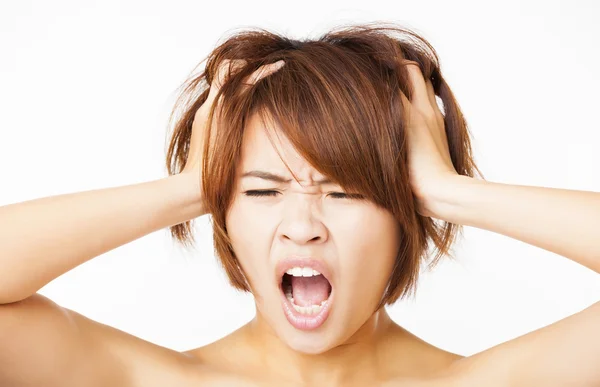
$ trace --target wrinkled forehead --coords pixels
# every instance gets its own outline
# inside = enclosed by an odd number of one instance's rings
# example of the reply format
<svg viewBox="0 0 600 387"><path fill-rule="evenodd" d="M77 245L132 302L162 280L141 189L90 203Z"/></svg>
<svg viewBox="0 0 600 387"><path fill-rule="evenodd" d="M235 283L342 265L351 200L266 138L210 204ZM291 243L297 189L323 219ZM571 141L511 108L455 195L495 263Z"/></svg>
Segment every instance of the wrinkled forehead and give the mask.
<svg viewBox="0 0 600 387"><path fill-rule="evenodd" d="M260 114L254 113L247 122L244 132L238 171L238 177L246 172L256 170L268 172L291 177L288 166L301 182L305 181L322 179L323 175L316 170L305 158L301 156L275 122L266 114L263 120Z"/></svg>

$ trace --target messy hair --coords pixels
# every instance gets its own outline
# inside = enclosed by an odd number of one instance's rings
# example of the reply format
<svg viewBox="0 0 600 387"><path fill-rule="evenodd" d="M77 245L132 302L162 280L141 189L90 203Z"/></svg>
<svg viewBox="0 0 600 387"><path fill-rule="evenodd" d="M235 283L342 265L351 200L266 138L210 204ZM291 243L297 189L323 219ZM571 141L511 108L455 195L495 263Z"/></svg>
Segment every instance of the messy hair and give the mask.
<svg viewBox="0 0 600 387"><path fill-rule="evenodd" d="M245 65L230 72L215 99L222 97L218 114L214 103L208 116L206 139L202 152L201 187L205 207L212 218L215 251L233 287L245 291L252 291L237 259L226 228L226 214L232 202L244 130L251 116L256 113L264 121L275 122L296 149L315 169L348 191L356 193L393 214L400 227L400 247L380 306L390 304L414 292L422 264L429 255L431 243L437 252L428 267L433 268L444 254L451 257L450 248L463 226L420 215L417 211L417 201L409 183L406 120L399 92L412 99L406 60L417 62L425 78L431 80L435 94L443 103L444 123L452 162L458 174L473 177L475 172L483 178L473 159L467 123L451 90L441 74L438 57L431 44L410 29L391 23L368 23L338 27L315 39L294 39L260 28L251 28L234 34L220 44L207 56L205 69L198 75L190 76L184 83L170 118L173 127L166 157L168 174L178 174L184 169L188 154L193 120L197 109L204 103L221 62L227 59L245 59ZM244 79L263 65L285 60L283 67L240 92ZM172 237L185 246L194 242L190 221L170 227ZM212 121L215 114L220 116L215 134Z"/></svg>

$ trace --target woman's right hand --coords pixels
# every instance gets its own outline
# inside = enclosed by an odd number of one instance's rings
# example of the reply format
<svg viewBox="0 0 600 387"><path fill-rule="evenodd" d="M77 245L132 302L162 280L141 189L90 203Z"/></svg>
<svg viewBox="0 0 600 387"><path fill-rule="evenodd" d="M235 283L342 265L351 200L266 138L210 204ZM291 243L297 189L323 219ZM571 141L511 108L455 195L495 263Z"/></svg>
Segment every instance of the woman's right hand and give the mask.
<svg viewBox="0 0 600 387"><path fill-rule="evenodd" d="M201 192L200 182L202 150L204 145L206 126L210 109L220 88L224 83L229 65L230 59L226 59L220 64L213 82L210 86L209 94L206 100L197 111L192 126L192 133L190 141L189 151L185 166L181 173L189 174L194 177L198 185L199 193ZM276 71L283 66L285 61L281 60L276 62L259 67L256 71L249 75L247 79L244 83L247 86L254 84L259 79ZM235 72L246 64L246 60L240 59L235 59L232 65L232 72ZM211 131L214 136L214 128L218 119L219 105L215 110L215 116L213 119L213 127Z"/></svg>

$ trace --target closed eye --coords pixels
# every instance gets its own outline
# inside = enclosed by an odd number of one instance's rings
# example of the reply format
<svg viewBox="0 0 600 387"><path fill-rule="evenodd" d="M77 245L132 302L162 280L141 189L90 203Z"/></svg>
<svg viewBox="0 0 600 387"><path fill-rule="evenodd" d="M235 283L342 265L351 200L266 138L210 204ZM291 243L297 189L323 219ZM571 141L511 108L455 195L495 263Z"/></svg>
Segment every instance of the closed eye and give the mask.
<svg viewBox="0 0 600 387"><path fill-rule="evenodd" d="M254 197L272 197L277 196L280 192L272 190L250 190L243 193L247 196ZM330 192L329 195L334 198L345 199L359 199L363 198L362 195L356 194L348 194L340 192Z"/></svg>
<svg viewBox="0 0 600 387"><path fill-rule="evenodd" d="M270 196L275 196L279 193L278 191L266 190L248 190L250 191L246 191L243 193L247 196L261 197Z"/></svg>

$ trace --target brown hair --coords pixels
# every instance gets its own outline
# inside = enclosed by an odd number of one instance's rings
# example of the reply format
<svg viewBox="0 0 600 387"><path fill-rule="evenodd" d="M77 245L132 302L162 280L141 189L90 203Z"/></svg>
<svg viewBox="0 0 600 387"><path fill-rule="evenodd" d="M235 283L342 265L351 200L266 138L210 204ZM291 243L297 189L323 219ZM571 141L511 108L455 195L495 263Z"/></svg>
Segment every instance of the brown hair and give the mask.
<svg viewBox="0 0 600 387"><path fill-rule="evenodd" d="M235 34L216 47L208 57L205 71L187 80L171 114L171 121L179 109L184 111L175 121L166 159L169 174L179 173L185 166L195 112L205 100L219 65L225 59L246 59L246 65L232 73L222 86L216 100L222 95L219 125L211 147L206 140L203 152L202 179L203 199L212 219L216 254L235 288L246 291L251 290L237 260L228 236L225 221L227 211L231 203L245 124L255 112L263 121L270 119L275 122L301 155L321 173L336 182L347 191L358 193L393 214L401 226L400 249L380 306L392 303L415 290L422 261L426 258L431 241L438 252L429 265L432 269L443 255L450 255L450 248L462 226L420 215L409 182L405 122L399 90L411 100L407 70L403 63L404 59L417 62L424 76L431 80L435 93L443 103L444 122L453 166L459 174L474 177L475 172L483 178L472 157L468 128L459 106L441 73L437 53L426 40L407 28L389 23L364 23L339 27L316 39L296 40L262 29L249 29ZM261 79L242 93L238 92L244 78L263 65L284 59L285 65L274 73ZM183 244L194 241L189 221L170 228L172 236ZM212 128L212 118L217 104L212 105L207 128Z"/></svg>

